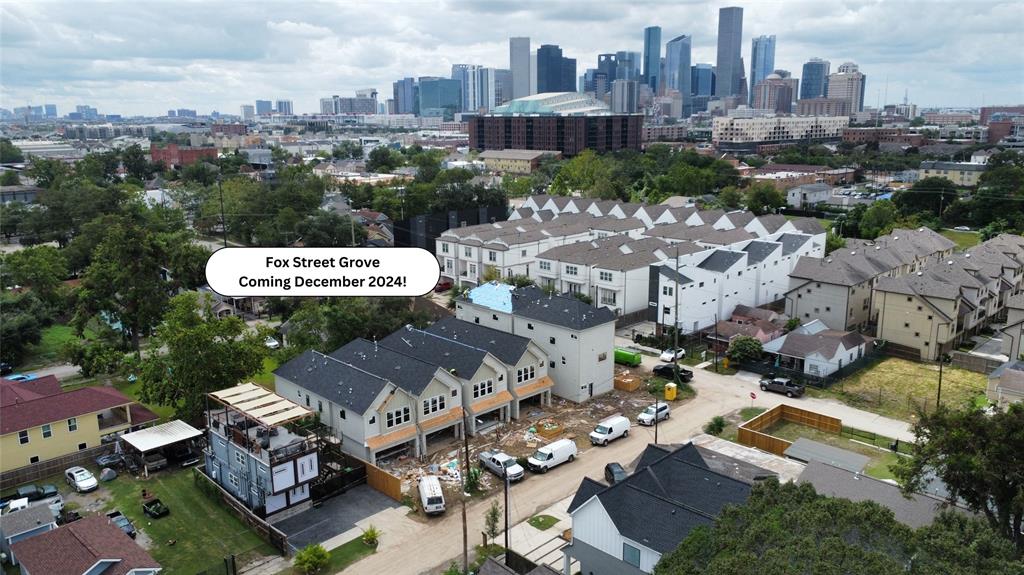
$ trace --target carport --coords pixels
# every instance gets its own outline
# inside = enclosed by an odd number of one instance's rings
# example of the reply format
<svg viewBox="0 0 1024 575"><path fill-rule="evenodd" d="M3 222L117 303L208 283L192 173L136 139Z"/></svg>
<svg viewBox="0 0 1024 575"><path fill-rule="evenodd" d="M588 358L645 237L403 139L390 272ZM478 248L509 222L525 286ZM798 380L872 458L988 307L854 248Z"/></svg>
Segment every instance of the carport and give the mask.
<svg viewBox="0 0 1024 575"><path fill-rule="evenodd" d="M146 462L147 454L161 451L165 448L181 444L192 440L203 435L203 432L180 420L175 420L163 424L122 435L120 439L129 445L136 451L141 454L145 476L148 476L149 466ZM189 462L183 460L183 465ZM199 462L197 457L194 462Z"/></svg>

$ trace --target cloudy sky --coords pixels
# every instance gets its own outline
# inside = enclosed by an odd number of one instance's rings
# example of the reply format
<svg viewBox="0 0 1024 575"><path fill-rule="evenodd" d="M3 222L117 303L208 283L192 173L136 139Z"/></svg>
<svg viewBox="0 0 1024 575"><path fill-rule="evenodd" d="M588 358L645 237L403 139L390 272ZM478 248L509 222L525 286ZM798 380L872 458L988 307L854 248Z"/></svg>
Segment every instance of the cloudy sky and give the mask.
<svg viewBox="0 0 1024 575"><path fill-rule="evenodd" d="M566 56L578 58L578 71L595 66L597 53L641 49L644 26L661 25L663 42L683 33L693 36L693 61L714 63L718 7L729 5L744 6L743 53L749 67L750 38L763 34L777 35L776 66L799 74L802 63L812 55L831 60L833 71L843 61L855 61L868 78L866 104L901 101L906 89L912 101L924 106L971 106L1024 103L1024 3L1020 0L805 0L728 2L683 0L621 2L617 0L432 0L316 2L281 0L263 2L59 1L0 0L0 108L55 103L61 115L78 104L93 104L101 113L156 114L179 107L237 113L240 105L258 99L292 99L297 113L318 111L319 97L373 87L390 97L392 81L405 76L448 75L453 62L508 68L508 36L530 36L534 49L542 43L560 44Z"/></svg>

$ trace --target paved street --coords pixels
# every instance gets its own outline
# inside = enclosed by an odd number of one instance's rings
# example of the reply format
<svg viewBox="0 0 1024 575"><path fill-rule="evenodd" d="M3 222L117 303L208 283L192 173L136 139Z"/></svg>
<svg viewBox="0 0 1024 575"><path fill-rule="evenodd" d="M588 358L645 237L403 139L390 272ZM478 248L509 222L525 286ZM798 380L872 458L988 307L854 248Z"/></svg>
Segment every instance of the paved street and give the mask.
<svg viewBox="0 0 1024 575"><path fill-rule="evenodd" d="M770 407L787 402L843 419L845 424L906 440L913 440L908 423L885 418L847 406L836 401L808 398L790 400L781 395L761 392L757 387L755 374L723 376L696 369L693 386L699 393L694 400L674 411L672 417L658 428L659 443L682 443L700 432L703 425L714 416L723 414L751 405L750 391L757 392L755 406ZM457 502L449 502L449 508L444 516L424 524L403 525L400 534L385 530L378 552L352 567L353 573L380 573L417 575L462 555L462 531L460 510ZM510 506L512 523L517 524L574 493L584 475L601 480L604 464L615 461L626 464L633 461L647 444L654 441L654 429L634 426L628 438L619 440L606 447L585 449L575 462L563 465L542 476L533 476L512 488ZM467 507L467 515L470 546L479 543L484 521L484 513L490 503L490 499L474 502ZM404 561L412 556L416 561Z"/></svg>

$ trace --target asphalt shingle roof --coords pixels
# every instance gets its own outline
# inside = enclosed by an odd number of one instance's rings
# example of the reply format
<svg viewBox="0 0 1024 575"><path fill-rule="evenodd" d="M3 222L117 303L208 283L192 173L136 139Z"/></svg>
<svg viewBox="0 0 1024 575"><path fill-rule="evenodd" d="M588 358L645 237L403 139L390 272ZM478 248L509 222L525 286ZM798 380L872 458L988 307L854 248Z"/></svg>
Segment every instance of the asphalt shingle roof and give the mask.
<svg viewBox="0 0 1024 575"><path fill-rule="evenodd" d="M274 374L337 404L361 414L366 412L371 406L374 400L387 383L384 379L356 368L341 361L314 350L308 350L274 370Z"/></svg>
<svg viewBox="0 0 1024 575"><path fill-rule="evenodd" d="M7 512L0 517L0 530L6 538L10 538L34 529L46 524L55 523L55 519L49 505L37 505L14 512Z"/></svg>
<svg viewBox="0 0 1024 575"><path fill-rule="evenodd" d="M50 575L78 575L85 573L101 559L119 559L104 571L103 575L124 575L136 569L153 569L161 567L148 553L118 527L109 522L106 517L99 515L90 515L52 531L13 543L12 549L27 572Z"/></svg>
<svg viewBox="0 0 1024 575"><path fill-rule="evenodd" d="M745 257L745 253L726 250L716 250L702 261L698 266L703 269L716 272L723 273L729 269L739 261Z"/></svg>
<svg viewBox="0 0 1024 575"><path fill-rule="evenodd" d="M514 366L518 363L527 349L530 342L529 338L515 335L473 323L460 320L453 317L448 317L440 320L429 327L426 331L447 338L464 342L470 345L487 350L505 364Z"/></svg>
<svg viewBox="0 0 1024 575"><path fill-rule="evenodd" d="M449 339L445 336L418 329L407 325L381 340L380 345L401 354L441 368L463 379L470 379L481 366L488 352L484 349L465 342Z"/></svg>
<svg viewBox="0 0 1024 575"><path fill-rule="evenodd" d="M773 242L755 241L751 241L742 250L748 253L748 264L758 264L766 259L779 248L778 243Z"/></svg>
<svg viewBox="0 0 1024 575"><path fill-rule="evenodd" d="M349 364L367 373L392 382L415 397L420 395L433 379L437 371L437 365L388 348L384 345L384 341L375 343L364 339L357 339L331 353L330 357ZM388 337L402 333L401 329Z"/></svg>
<svg viewBox="0 0 1024 575"><path fill-rule="evenodd" d="M604 307L599 308L583 302L572 296L560 295L548 295L535 286L518 288L512 292L513 313L519 316L557 325L574 330L583 330L616 321L614 311Z"/></svg>

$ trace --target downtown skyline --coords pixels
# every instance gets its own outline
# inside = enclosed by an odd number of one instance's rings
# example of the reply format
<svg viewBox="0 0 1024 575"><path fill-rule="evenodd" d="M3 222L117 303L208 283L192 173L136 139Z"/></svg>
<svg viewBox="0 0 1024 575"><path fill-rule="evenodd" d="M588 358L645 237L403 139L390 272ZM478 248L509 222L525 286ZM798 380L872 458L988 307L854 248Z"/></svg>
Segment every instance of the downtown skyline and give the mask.
<svg viewBox="0 0 1024 575"><path fill-rule="evenodd" d="M612 2L452 2L405 2L401 11L389 10L398 3L351 4L343 14L331 3L303 3L284 13L268 2L225 5L223 10L210 3L78 3L44 2L0 7L4 24L0 41L0 108L55 103L62 115L79 104L95 105L103 114L158 115L173 107L237 114L240 105L259 99L291 99L296 113L317 113L320 98L330 94L352 95L356 89L375 88L387 95L393 82L404 77L449 76L453 63L509 68L509 36L529 37L534 51L542 44L558 44L565 57L577 59L577 76L597 65L597 54L623 50L643 52L645 27L660 26L662 56L668 41L683 34L692 37L691 64L716 63L718 8L735 5L744 9L741 53L749 77L751 39L763 35L776 35L775 66L800 76L803 63L815 56L832 61L833 69L844 61L855 61L871 78L864 98L866 106L902 101L905 90L920 107L969 106L1018 103L1024 99L1024 55L1014 48L1024 42L1024 33L1005 24L1024 14L1019 2L974 2L969 8L953 2L875 2L861 7L835 2L761 2L651 3L635 6ZM956 36L945 34L950 22L956 22Z"/></svg>

